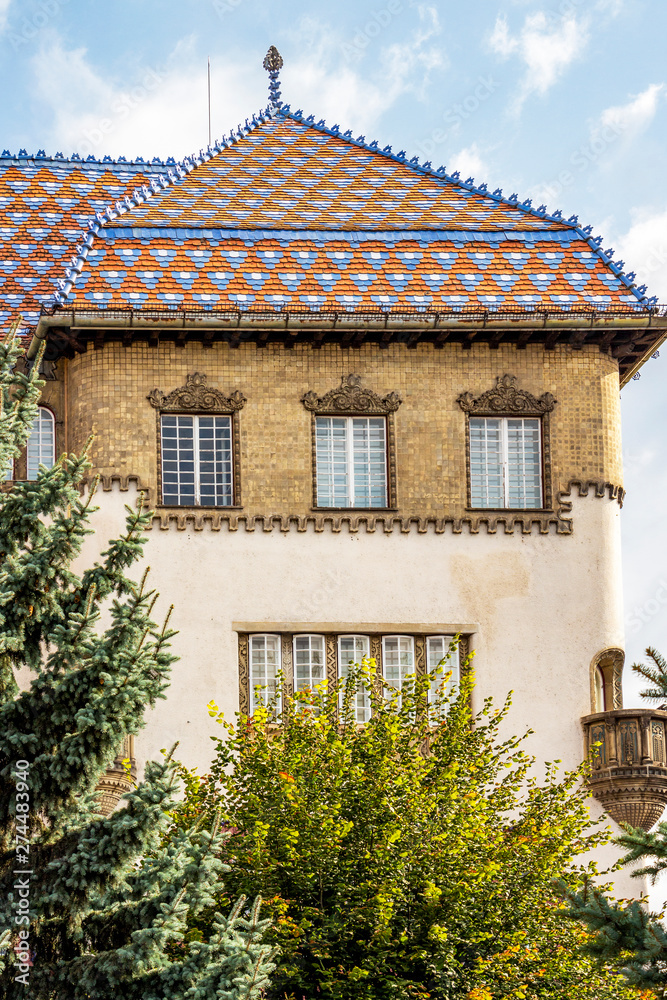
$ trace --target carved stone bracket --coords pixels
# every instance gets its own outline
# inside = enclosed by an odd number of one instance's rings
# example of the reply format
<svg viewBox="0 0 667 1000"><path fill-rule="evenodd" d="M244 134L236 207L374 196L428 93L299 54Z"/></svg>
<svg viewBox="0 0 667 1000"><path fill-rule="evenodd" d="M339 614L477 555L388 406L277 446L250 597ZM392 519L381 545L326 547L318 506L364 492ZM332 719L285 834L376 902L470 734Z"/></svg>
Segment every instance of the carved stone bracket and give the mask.
<svg viewBox="0 0 667 1000"><path fill-rule="evenodd" d="M301 398L305 408L314 413L331 414L352 414L385 415L395 412L403 401L397 392L392 392L382 398L370 389L362 387L360 375L350 374L343 377L339 387L331 390L320 398L312 391L305 393Z"/></svg>
<svg viewBox="0 0 667 1000"><path fill-rule="evenodd" d="M545 393L538 398L525 390L518 388L516 376L508 374L496 377L496 387L475 398L471 392L460 393L457 401L462 409L469 414L485 415L504 414L529 415L542 415L552 411L557 401L551 393Z"/></svg>
<svg viewBox="0 0 667 1000"><path fill-rule="evenodd" d="M217 390L206 385L207 376L202 373L196 372L187 375L186 384L166 394L157 388L153 389L147 397L152 406L162 412L197 413L235 413L243 407L247 399L238 389L227 396Z"/></svg>

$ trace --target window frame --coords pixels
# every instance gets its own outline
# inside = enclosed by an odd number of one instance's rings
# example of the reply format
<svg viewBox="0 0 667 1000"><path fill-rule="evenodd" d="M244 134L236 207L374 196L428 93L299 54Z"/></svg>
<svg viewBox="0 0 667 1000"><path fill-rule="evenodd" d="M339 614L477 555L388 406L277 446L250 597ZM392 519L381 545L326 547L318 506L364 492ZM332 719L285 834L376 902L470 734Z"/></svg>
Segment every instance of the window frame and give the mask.
<svg viewBox="0 0 667 1000"><path fill-rule="evenodd" d="M543 512L551 507L545 506L547 494L546 490L545 441L544 417L535 414L475 413L466 415L467 503L469 510L480 511L506 511ZM504 501L509 501L509 486L508 468L509 464L508 445L508 421L513 420L535 420L538 426L540 457L539 465L540 471L540 506L509 506L507 502L501 506L474 505L472 495L473 488L471 442L471 420L496 420L501 422L501 440Z"/></svg>
<svg viewBox="0 0 667 1000"><path fill-rule="evenodd" d="M292 686L295 694L300 690L310 689L314 691L318 684L320 684L328 680L327 658L327 634L319 632L297 632L292 634ZM322 640L322 678L314 684L307 685L303 688L298 687L297 668L297 640L306 638L310 640L316 638ZM312 682L312 661L311 659L310 676Z"/></svg>
<svg viewBox="0 0 667 1000"><path fill-rule="evenodd" d="M374 690L379 695L384 677L384 639L400 636L412 639L413 667L410 672L422 677L428 670L427 642L430 637L450 639L457 631L456 626L449 622L447 632L427 625L409 625L402 631L397 631L397 624L364 628L364 624L318 623L316 632L305 623L265 622L235 623L238 645L239 711L246 716L252 716L251 669L251 641L254 636L280 636L280 661L283 678L280 705L284 705L285 698L292 696L296 690L295 639L307 636L316 636L322 639L325 659L323 677L331 689L339 680L341 667L340 638L363 638L368 641L369 655L376 663ZM459 655L459 683L464 674L465 661L473 645L474 632L467 626L460 632Z"/></svg>
<svg viewBox="0 0 667 1000"><path fill-rule="evenodd" d="M40 402L38 405L38 412L35 419L39 418L41 423L42 413L47 413L51 424L52 442L52 460L50 466L41 461L41 446L40 449L39 460L37 464L37 472L35 476L31 478L29 474L30 470L30 442L34 429L34 422L29 436L26 442L25 451L25 481L35 481L39 474L39 466L44 465L50 469L56 464L57 456L56 437L57 431L55 414L50 407ZM14 460L14 471L16 471L16 460Z"/></svg>
<svg viewBox="0 0 667 1000"><path fill-rule="evenodd" d="M160 506L177 509L220 510L238 509L237 496L236 451L236 441L234 423L234 414L228 413L198 413L174 412L168 411L158 413L158 446ZM201 484L199 480L200 473L198 469L200 448L198 431L200 418L208 418L215 419L221 417L229 420L230 429L231 473L230 481L231 489L231 503L222 505L207 505L200 502L200 492ZM186 417L193 420L193 443L195 470L195 500L193 504L186 503L182 504L164 503L164 486L162 421L164 417L173 418Z"/></svg>
<svg viewBox="0 0 667 1000"><path fill-rule="evenodd" d="M434 669L449 653L449 647L454 638L454 634L434 633L426 637L425 647L426 649L426 669L427 673ZM455 663L451 661L443 669L440 683L443 683L445 675L451 670L452 676L447 686L448 693L453 691L455 697L458 688L460 688L461 680L461 643L455 652ZM443 658L442 656L432 668L429 664L429 645L433 639L442 640L446 651ZM433 701L433 686L431 683L428 690L427 699L430 705Z"/></svg>
<svg viewBox="0 0 667 1000"><path fill-rule="evenodd" d="M390 476L390 455L389 414L315 413L312 419L313 449L313 508L319 510L345 510L378 511L393 509ZM346 421L346 443L345 448L348 470L352 469L352 477L348 485L348 498L355 493L355 484L353 476L354 470L354 428L353 421L358 419L371 420L382 420L384 424L384 441L385 501L384 505L368 506L349 504L342 506L322 505L318 503L319 496L317 458L317 423L321 419Z"/></svg>
<svg viewBox="0 0 667 1000"><path fill-rule="evenodd" d="M282 637L279 633L266 633L254 633L248 636L248 693L250 714L254 714L255 708L254 700L255 696L255 688L262 685L253 684L252 671L253 671L252 656L252 650L253 640L258 639L277 639L278 665L277 676L279 676L283 670ZM279 714L282 709L284 694L282 687L278 690L278 685L276 684L277 701L276 706ZM268 684L262 686L264 690L264 696L268 695ZM267 698L263 703L266 707L266 700L271 700Z"/></svg>
<svg viewBox="0 0 667 1000"><path fill-rule="evenodd" d="M552 474L550 430L550 417L558 401L549 391L538 397L520 386L516 375L506 374L496 377L496 386L478 396L469 391L460 393L456 401L465 414L466 493L467 511L478 514L482 512L539 515L553 512ZM477 507L472 504L471 450L470 443L471 432L470 418L522 418L538 419L540 428L541 450L540 458L542 493L542 507Z"/></svg>
<svg viewBox="0 0 667 1000"><path fill-rule="evenodd" d="M350 662L356 663L356 660L352 661L343 662L341 650L341 644L343 640L350 639L356 641L360 639L366 640L368 652L361 657L372 658L372 651L371 636L366 633L356 632L358 633L340 633L336 635L337 677L339 681L344 680L346 675L343 674L343 668L349 667ZM363 688L357 689L355 700L355 721L358 722L357 715L359 708L359 700L361 699L363 703L364 723L369 722L371 715L371 706L367 689ZM343 696L343 691L341 690L339 698L339 711L342 706Z"/></svg>
<svg viewBox="0 0 667 1000"><path fill-rule="evenodd" d="M395 426L392 413L336 412L320 410L311 414L311 451L312 473L312 511L343 511L373 513L397 510ZM356 418L377 418L385 420L385 459L386 481L385 506L370 507L356 506L326 506L318 504L317 447L317 418L328 418L352 420Z"/></svg>
<svg viewBox="0 0 667 1000"><path fill-rule="evenodd" d="M239 389L227 395L207 384L207 375L198 371L187 375L185 384L166 394L156 387L146 397L156 414L157 492L158 499L157 508L177 511L192 510L203 512L242 510L239 412L248 400ZM232 486L232 505L217 506L163 503L162 448L162 415L177 416L231 416Z"/></svg>

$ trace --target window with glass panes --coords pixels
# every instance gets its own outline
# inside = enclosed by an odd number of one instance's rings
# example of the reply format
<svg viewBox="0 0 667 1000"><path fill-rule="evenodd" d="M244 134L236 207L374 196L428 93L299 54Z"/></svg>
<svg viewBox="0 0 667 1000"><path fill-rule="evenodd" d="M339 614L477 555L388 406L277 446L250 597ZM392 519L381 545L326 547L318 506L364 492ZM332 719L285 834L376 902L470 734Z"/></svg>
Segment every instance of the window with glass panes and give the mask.
<svg viewBox="0 0 667 1000"><path fill-rule="evenodd" d="M365 508L386 507L388 503L387 462L387 423L385 417L347 417L317 416L315 422L316 450L316 483L317 505L323 507L360 507Z"/></svg>
<svg viewBox="0 0 667 1000"><path fill-rule="evenodd" d="M250 711L252 715L259 706L265 706L280 694L278 690L278 677L281 667L281 639L280 635L264 634L250 635L249 644L250 697ZM280 696L276 704L280 705Z"/></svg>
<svg viewBox="0 0 667 1000"><path fill-rule="evenodd" d="M382 660L384 680L390 685L398 690L401 690L407 676L415 673L414 637L404 635L388 635L383 637L382 644Z"/></svg>
<svg viewBox="0 0 667 1000"><path fill-rule="evenodd" d="M457 689L460 681L460 661L458 648L450 652L449 646L454 636L442 635L438 636L428 636L426 642L426 651L427 669L429 673L433 672L443 661L442 672L432 680L429 693L429 700L432 700L437 691L444 687L444 694L448 695ZM447 677L451 670L451 677Z"/></svg>
<svg viewBox="0 0 667 1000"><path fill-rule="evenodd" d="M197 505L215 507L232 505L234 501L233 486L232 417L228 415L172 415L163 414L161 419L162 501L166 505Z"/></svg>
<svg viewBox="0 0 667 1000"><path fill-rule="evenodd" d="M27 480L37 480L40 464L49 469L53 467L55 460L55 420L53 414L48 408L40 406L33 422L32 430L27 443L26 457L27 467Z"/></svg>
<svg viewBox="0 0 667 1000"><path fill-rule="evenodd" d="M313 689L325 679L325 640L323 635L303 635L294 637L293 643L294 675L294 687L296 691L307 689Z"/></svg>
<svg viewBox="0 0 667 1000"><path fill-rule="evenodd" d="M513 508L517 509L538 508L543 507L541 422L539 418L503 417L470 417L470 498L472 508Z"/></svg>
<svg viewBox="0 0 667 1000"><path fill-rule="evenodd" d="M361 664L362 660L370 656L370 640L368 636L360 635L340 635L338 639L338 675L343 681L347 678L350 665L355 664ZM354 715L356 723L365 723L370 719L371 711L369 692L363 685L359 685L354 698ZM344 696L344 690L341 690L340 696L341 704Z"/></svg>

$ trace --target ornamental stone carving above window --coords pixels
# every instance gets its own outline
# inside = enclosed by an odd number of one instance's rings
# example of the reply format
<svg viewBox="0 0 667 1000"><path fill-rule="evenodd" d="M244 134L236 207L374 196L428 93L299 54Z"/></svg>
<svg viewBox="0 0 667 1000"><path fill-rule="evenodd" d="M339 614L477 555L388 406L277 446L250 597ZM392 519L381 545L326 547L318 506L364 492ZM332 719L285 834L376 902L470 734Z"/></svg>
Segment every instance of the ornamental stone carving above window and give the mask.
<svg viewBox="0 0 667 1000"><path fill-rule="evenodd" d="M314 413L339 414L386 415L396 411L402 403L401 397L396 392L392 392L383 397L361 385L361 377L355 373L343 377L340 386L319 397L312 391L306 393L301 397L305 408Z"/></svg>
<svg viewBox="0 0 667 1000"><path fill-rule="evenodd" d="M196 372L187 376L185 385L173 390L167 394L155 387L147 397L152 406L162 412L197 413L235 413L243 407L247 398L237 389L228 396L214 388L207 386L207 376L202 373Z"/></svg>
<svg viewBox="0 0 667 1000"><path fill-rule="evenodd" d="M471 392L460 393L457 401L462 409L469 414L497 414L542 415L552 411L557 401L549 391L538 398L527 391L518 387L518 379L510 374L496 377L496 386L492 389L475 398Z"/></svg>

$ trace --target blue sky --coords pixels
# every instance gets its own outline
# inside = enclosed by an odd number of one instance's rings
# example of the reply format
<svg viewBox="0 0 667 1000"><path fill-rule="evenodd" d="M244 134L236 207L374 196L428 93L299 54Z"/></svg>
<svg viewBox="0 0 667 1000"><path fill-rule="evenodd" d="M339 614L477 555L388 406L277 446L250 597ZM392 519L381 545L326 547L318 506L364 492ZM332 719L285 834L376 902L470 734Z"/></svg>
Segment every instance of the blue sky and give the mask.
<svg viewBox="0 0 667 1000"><path fill-rule="evenodd" d="M211 57L213 135L220 135L267 103L267 77L260 64L269 45L276 44L284 58L283 99L317 116L476 179L590 222L663 303L667 300L667 72L664 58L667 12L665 0L426 0L340 0L336 3L243 0L0 0L0 85L5 96L0 110L1 148L138 156L182 156L207 144L206 60ZM649 643L667 652L667 445L664 434L667 400L663 388L667 349L623 393L627 501L623 518L628 662L635 660ZM637 684L626 678L626 703L635 703Z"/></svg>

